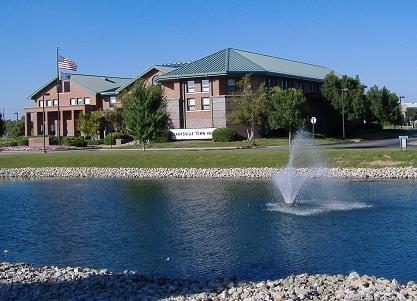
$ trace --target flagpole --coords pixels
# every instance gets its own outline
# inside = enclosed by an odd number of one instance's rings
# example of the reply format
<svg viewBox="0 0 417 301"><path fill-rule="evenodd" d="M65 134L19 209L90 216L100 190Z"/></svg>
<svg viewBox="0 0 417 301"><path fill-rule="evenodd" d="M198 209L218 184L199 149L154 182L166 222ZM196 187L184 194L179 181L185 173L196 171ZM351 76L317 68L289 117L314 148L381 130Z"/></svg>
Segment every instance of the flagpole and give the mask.
<svg viewBox="0 0 417 301"><path fill-rule="evenodd" d="M59 89L60 80L59 77L59 67L58 63L59 55L59 48L57 45L56 50L56 63L57 79L57 83L56 81L57 87L57 107L58 113L57 124L57 128L58 136L57 134L58 145L60 145L60 108Z"/></svg>

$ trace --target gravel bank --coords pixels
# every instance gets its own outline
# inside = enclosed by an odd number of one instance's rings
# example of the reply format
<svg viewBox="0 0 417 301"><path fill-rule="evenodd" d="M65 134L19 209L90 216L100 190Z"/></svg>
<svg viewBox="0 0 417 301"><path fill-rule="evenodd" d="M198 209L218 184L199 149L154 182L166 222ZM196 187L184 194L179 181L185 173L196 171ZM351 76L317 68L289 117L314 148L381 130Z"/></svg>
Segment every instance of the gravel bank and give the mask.
<svg viewBox="0 0 417 301"><path fill-rule="evenodd" d="M410 282L405 285L400 284L395 280L388 280L371 276L359 276L355 271L346 276L338 275L311 275L303 274L295 276L290 276L284 279L259 281L260 282L245 281L239 282L230 280L214 281L190 281L166 279L148 278L139 275L134 272L112 273L105 270L91 269L46 267L38 268L25 264L18 264L0 263L0 300L247 300L392 300L417 300L417 286L414 282Z"/></svg>
<svg viewBox="0 0 417 301"><path fill-rule="evenodd" d="M0 169L0 178L271 178L272 174L282 172L282 169L276 168L105 168L83 167L46 167L44 168L20 168ZM386 168L332 168L310 169L299 169L296 171L305 174L309 177L320 178L337 178L370 179L417 179L417 168L411 167L404 167L396 168L388 167Z"/></svg>

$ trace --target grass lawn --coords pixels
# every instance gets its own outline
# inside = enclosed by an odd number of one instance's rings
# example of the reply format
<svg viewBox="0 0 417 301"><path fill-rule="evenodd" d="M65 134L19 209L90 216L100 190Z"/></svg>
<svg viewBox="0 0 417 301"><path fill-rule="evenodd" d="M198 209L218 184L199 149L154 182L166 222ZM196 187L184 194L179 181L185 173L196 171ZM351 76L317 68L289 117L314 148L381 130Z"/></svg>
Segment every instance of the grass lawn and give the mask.
<svg viewBox="0 0 417 301"><path fill-rule="evenodd" d="M43 167L47 166L58 167L183 167L280 167L285 165L288 159L288 150L272 150L264 149L258 150L242 149L240 150L220 150L186 151L177 150L169 151L153 151L143 152L135 150L93 151L79 151L48 153L7 153L0 154L0 168L25 167ZM417 150L402 152L397 149L374 149L358 150L354 149L338 150L322 150L323 157L327 162L329 167L352 167L417 166Z"/></svg>
<svg viewBox="0 0 417 301"><path fill-rule="evenodd" d="M224 142L202 141L182 141L163 143L156 143L147 145L147 148L199 148L222 147L234 147L243 148L251 146L251 142L244 140L245 141ZM261 138L256 140L256 145L261 146L288 146L288 138ZM314 141L318 144L328 144L335 143L343 141L335 138L321 138ZM124 145L117 148L128 149L137 149L141 146ZM105 147L109 149L109 146ZM112 147L116 149L116 146Z"/></svg>

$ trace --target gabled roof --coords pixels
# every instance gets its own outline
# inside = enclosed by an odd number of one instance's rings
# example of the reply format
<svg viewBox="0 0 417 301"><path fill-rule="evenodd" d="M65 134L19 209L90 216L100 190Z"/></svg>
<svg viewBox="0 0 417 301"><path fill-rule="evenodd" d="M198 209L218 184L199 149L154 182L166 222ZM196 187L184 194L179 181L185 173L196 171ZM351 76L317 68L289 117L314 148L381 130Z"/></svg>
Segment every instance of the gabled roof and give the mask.
<svg viewBox="0 0 417 301"><path fill-rule="evenodd" d="M93 75L79 74L71 74L70 78L70 82L78 85L86 89L95 94L99 94L113 91L126 83L132 79L128 78L117 77L107 76ZM48 86L55 83L57 78L56 79L56 75L42 86L33 92L28 98L30 99L34 99L36 95L40 93L44 89Z"/></svg>
<svg viewBox="0 0 417 301"><path fill-rule="evenodd" d="M162 64L161 65L157 64L151 66L144 71L139 74L135 77L133 78L122 86L116 89L115 92L117 95L121 91L135 82L149 72L154 69L160 71L165 74L185 65L189 64L189 62L186 62L182 63Z"/></svg>
<svg viewBox="0 0 417 301"><path fill-rule="evenodd" d="M261 74L290 77L322 81L326 75L333 71L325 67L266 55L231 48L227 48L222 50L167 73L159 77L159 81L181 78L202 77L221 75L246 74L250 73L255 74Z"/></svg>

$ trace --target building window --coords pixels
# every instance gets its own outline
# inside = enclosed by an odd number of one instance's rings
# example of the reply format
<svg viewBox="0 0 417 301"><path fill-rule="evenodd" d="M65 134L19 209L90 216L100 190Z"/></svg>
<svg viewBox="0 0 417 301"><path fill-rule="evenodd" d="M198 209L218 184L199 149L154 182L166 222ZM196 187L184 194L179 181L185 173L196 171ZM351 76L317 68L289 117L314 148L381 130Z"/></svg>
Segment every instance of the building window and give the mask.
<svg viewBox="0 0 417 301"><path fill-rule="evenodd" d="M195 99L191 98L187 99L187 111L195 111Z"/></svg>
<svg viewBox="0 0 417 301"><path fill-rule="evenodd" d="M90 99L91 98L88 97L84 98L84 104L88 105L92 104L90 103Z"/></svg>
<svg viewBox="0 0 417 301"><path fill-rule="evenodd" d="M191 80L192 81L187 81L187 93L194 93L195 91L195 81Z"/></svg>
<svg viewBox="0 0 417 301"><path fill-rule="evenodd" d="M47 106L52 106L52 100L48 100L47 102Z"/></svg>
<svg viewBox="0 0 417 301"><path fill-rule="evenodd" d="M202 84L201 91L204 92L209 92L210 90L209 84L209 80L208 79L204 79L203 81L202 79Z"/></svg>
<svg viewBox="0 0 417 301"><path fill-rule="evenodd" d="M210 98L206 97L203 97L201 102L202 104L202 110L210 110Z"/></svg>
<svg viewBox="0 0 417 301"><path fill-rule="evenodd" d="M82 98L78 98L77 100L77 104L80 105L84 104L84 100Z"/></svg>
<svg viewBox="0 0 417 301"><path fill-rule="evenodd" d="M44 103L43 101L39 101L39 107L43 107Z"/></svg>
<svg viewBox="0 0 417 301"><path fill-rule="evenodd" d="M53 100L53 105L56 106L58 106L58 100L56 99Z"/></svg>
<svg viewBox="0 0 417 301"><path fill-rule="evenodd" d="M77 100L75 98L71 98L70 101L70 105L76 105L77 104Z"/></svg>
<svg viewBox="0 0 417 301"><path fill-rule="evenodd" d="M227 82L227 87L228 91L235 91L236 89L236 80L234 79L228 79Z"/></svg>
<svg viewBox="0 0 417 301"><path fill-rule="evenodd" d="M65 81L63 82L64 88L64 93L70 92L70 81Z"/></svg>
<svg viewBox="0 0 417 301"><path fill-rule="evenodd" d="M281 89L285 90L288 89L288 81L284 80L282 80L281 83Z"/></svg>
<svg viewBox="0 0 417 301"><path fill-rule="evenodd" d="M315 83L311 83L310 86L310 92L312 93L316 93L317 91L317 84Z"/></svg>
<svg viewBox="0 0 417 301"><path fill-rule="evenodd" d="M110 99L110 107L113 108L115 107L116 101L116 97L115 96L111 96Z"/></svg>
<svg viewBox="0 0 417 301"><path fill-rule="evenodd" d="M50 124L50 133L53 132L55 132L55 126L52 122L52 124Z"/></svg>

